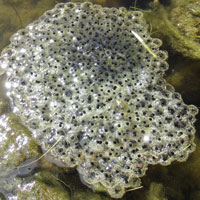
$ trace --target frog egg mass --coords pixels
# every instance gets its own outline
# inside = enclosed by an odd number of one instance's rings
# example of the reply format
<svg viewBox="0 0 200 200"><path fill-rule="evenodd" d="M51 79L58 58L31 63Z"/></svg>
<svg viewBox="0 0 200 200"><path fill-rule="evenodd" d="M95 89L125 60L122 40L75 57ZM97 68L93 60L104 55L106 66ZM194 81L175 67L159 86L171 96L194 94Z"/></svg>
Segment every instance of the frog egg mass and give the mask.
<svg viewBox="0 0 200 200"><path fill-rule="evenodd" d="M190 153L195 150L194 137L195 131L194 127L195 117L198 111L194 105L186 105L179 94L174 91L173 87L165 82L163 76L168 67L166 60L167 53L158 49L162 41L150 37L147 24L143 20L142 13L137 11L129 11L124 8L106 8L86 2L87 3L61 3L32 23L12 36L10 45L2 53L0 59L0 66L1 74L5 73L7 78L5 85L13 110L25 126L29 129L44 151L48 150L60 139L51 152L53 158L68 168L76 168L85 184L97 190L102 187L114 198L122 197L126 190L138 188L141 183L140 178L145 175L148 165L160 164L168 165L174 160L185 161Z"/></svg>

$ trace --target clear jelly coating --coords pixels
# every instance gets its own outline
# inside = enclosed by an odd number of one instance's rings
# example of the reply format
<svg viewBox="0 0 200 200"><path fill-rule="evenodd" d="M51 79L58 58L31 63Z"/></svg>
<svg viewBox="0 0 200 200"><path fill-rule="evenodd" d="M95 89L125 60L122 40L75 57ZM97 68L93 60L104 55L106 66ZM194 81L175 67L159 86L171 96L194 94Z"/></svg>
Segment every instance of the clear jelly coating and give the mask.
<svg viewBox="0 0 200 200"><path fill-rule="evenodd" d="M194 138L195 129L193 124L197 113L197 107L186 105L179 94L174 91L173 87L166 83L163 76L168 66L166 61L167 53L159 50L161 40L151 38L141 12L135 11L128 11L124 8L106 8L88 3L67 3L59 4L52 10L46 12L43 16L12 36L10 46L2 52L0 59L0 71L6 73L7 79L5 85L14 111L19 117L23 124L27 126L43 149L47 150L61 137L63 138L50 153L55 159L64 163L66 167L76 167L86 185L98 189L98 185L102 185L113 198L121 198L126 190L140 186L140 177L144 176L149 164L157 164L168 165L174 160L185 161L190 153L195 149ZM144 43L149 47L156 57L152 55L150 51L145 48ZM136 33L140 40L135 37Z"/></svg>

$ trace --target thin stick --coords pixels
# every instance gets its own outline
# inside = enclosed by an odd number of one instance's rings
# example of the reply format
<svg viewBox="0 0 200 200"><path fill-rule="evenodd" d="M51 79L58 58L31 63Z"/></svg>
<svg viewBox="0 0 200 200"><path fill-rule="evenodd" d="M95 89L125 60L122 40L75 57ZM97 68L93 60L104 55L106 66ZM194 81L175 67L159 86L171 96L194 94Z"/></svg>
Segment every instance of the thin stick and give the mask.
<svg viewBox="0 0 200 200"><path fill-rule="evenodd" d="M138 187L126 190L126 192L137 190L143 188L143 186L138 186Z"/></svg>
<svg viewBox="0 0 200 200"><path fill-rule="evenodd" d="M64 185L65 185L65 187L69 189L70 193L70 197L72 195L72 191L69 185L68 185L63 181L57 177L53 175L52 174L53 177Z"/></svg>
<svg viewBox="0 0 200 200"><path fill-rule="evenodd" d="M16 8L11 4L10 5L15 12L19 20L20 24L21 27L19 28L23 28L23 26L21 18Z"/></svg>
<svg viewBox="0 0 200 200"><path fill-rule="evenodd" d="M137 0L135 0L134 3L134 5L129 7L132 9L137 10L144 12L152 12L149 10L145 10L138 8L137 7Z"/></svg>
<svg viewBox="0 0 200 200"><path fill-rule="evenodd" d="M192 145L190 144L189 144L185 147L184 147L183 151L185 151L187 149Z"/></svg>
<svg viewBox="0 0 200 200"><path fill-rule="evenodd" d="M136 8L137 2L137 0L135 0L134 4L134 8Z"/></svg>
<svg viewBox="0 0 200 200"><path fill-rule="evenodd" d="M150 48L138 34L132 30L131 33L132 31L132 33L139 41L150 54L154 56L152 57L158 58L158 57Z"/></svg>
<svg viewBox="0 0 200 200"><path fill-rule="evenodd" d="M18 169L22 167L24 167L32 164L40 160L49 152L60 142L63 137L62 135L54 144L54 145L49 148L46 152L37 159L27 164L19 166L16 168Z"/></svg>

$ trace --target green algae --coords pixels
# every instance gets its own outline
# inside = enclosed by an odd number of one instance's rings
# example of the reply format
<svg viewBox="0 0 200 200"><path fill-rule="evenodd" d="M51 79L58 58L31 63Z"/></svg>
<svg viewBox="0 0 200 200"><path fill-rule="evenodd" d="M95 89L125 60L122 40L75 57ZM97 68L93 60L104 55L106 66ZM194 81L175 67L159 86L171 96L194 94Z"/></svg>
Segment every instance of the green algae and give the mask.
<svg viewBox="0 0 200 200"><path fill-rule="evenodd" d="M90 192L88 191L79 191L75 193L74 198L75 199L80 200L84 200L86 199L91 200L107 200L111 199L108 197L104 197L99 194Z"/></svg>
<svg viewBox="0 0 200 200"><path fill-rule="evenodd" d="M2 115L5 111L8 106L8 101L4 100L5 99L0 99L0 115Z"/></svg>
<svg viewBox="0 0 200 200"><path fill-rule="evenodd" d="M72 200L86 200L84 199L91 200L112 200L113 198L107 196L106 193L101 193L102 192L97 193L93 191L86 186L82 184L78 175L76 172L73 172L66 174L67 173L61 174L58 176L60 180L62 180L70 189L70 195ZM121 198L124 199L126 198ZM103 190L101 191L103 192Z"/></svg>
<svg viewBox="0 0 200 200"><path fill-rule="evenodd" d="M70 200L70 195L68 190L58 181L56 177L47 171L41 171L36 173L32 176L26 177L24 178L16 177L9 181L9 183L5 183L4 188L4 190L2 190L2 194L8 199L14 199L25 200L23 199L30 200Z"/></svg>
<svg viewBox="0 0 200 200"><path fill-rule="evenodd" d="M9 171L19 166L20 164L28 159L39 156L40 154L39 148L37 144L33 138L31 136L29 131L25 127L20 124L18 119L16 115L15 115L11 113L7 114L4 114L0 116L0 131L1 135L0 152L0 176L2 177L7 175Z"/></svg>
<svg viewBox="0 0 200 200"><path fill-rule="evenodd" d="M55 200L69 200L70 198L69 192L63 187L61 183L57 180L55 176L54 176L50 173L46 171L35 173L33 177L29 178L28 178L18 187L17 194L18 199L22 199L33 200L37 199L40 200L44 200L48 199Z"/></svg>
<svg viewBox="0 0 200 200"><path fill-rule="evenodd" d="M164 187L163 185L158 183L152 182L150 186L149 190L147 194L146 200L167 200L167 197L166 199L164 191Z"/></svg>
<svg viewBox="0 0 200 200"><path fill-rule="evenodd" d="M184 56L196 59L200 59L200 43L199 39L200 25L200 20L199 15L200 9L200 5L198 1L193 1L193 2L182 0L174 0L170 7L165 7L161 5L157 6L152 12L145 12L146 20L152 24L154 32L154 36L160 38L164 41L165 45L167 45L176 52L181 52Z"/></svg>

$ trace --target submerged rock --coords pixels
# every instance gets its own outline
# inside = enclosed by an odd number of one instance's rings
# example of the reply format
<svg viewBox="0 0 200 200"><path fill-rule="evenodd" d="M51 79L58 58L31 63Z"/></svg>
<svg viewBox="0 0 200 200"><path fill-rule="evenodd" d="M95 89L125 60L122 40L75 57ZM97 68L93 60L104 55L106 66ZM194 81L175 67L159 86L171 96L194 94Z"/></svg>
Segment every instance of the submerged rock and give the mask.
<svg viewBox="0 0 200 200"><path fill-rule="evenodd" d="M9 181L9 183L5 184L4 190L2 193L5 198L10 200L11 199L15 199L20 200L24 199L31 200L45 200L49 199L54 200L69 200L70 198L69 192L63 187L61 182L54 176L48 172L43 171L37 173L32 176L24 178L15 177L13 180Z"/></svg>
<svg viewBox="0 0 200 200"><path fill-rule="evenodd" d="M15 189L20 181L16 176L26 176L33 172L34 169L38 166L38 162L33 162L40 154L39 148L34 138L32 138L28 129L21 125L16 115L9 113L5 114L5 113L0 116L0 175L0 193L4 193L4 192L12 197L12 193ZM1 108L4 110L6 106L6 102L2 100Z"/></svg>
<svg viewBox="0 0 200 200"><path fill-rule="evenodd" d="M38 146L34 138L31 137L30 133L27 128L26 128L20 124L16 115L12 114L4 114L0 116L0 158L1 156L0 163L0 188L2 185L2 181L6 179L4 178L10 179L21 173L17 170L17 167L25 161L31 158L34 158L40 155L39 147ZM28 174L31 169L33 167L29 166L30 170L28 168L24 168L22 173L27 173Z"/></svg>
<svg viewBox="0 0 200 200"><path fill-rule="evenodd" d="M198 108L184 104L180 94L176 93L171 85L167 84L163 78L164 73L168 67L166 61L167 53L159 50L162 41L150 37L141 12L131 12L123 8L105 8L89 3L67 3L57 5L54 9L47 12L39 19L18 32L11 39L11 45L3 51L0 60L0 68L2 75L5 71L7 77L6 86L8 95L12 103L13 112L17 114L25 126L31 131L33 136L45 151L56 144L50 153L59 163L63 163L67 167L75 167L78 171L83 182L90 187L99 190L106 190L113 198L120 198L126 190L140 188L140 177L144 176L149 164L157 164L168 165L174 160L185 161L190 153L195 150L194 137L195 130L193 125Z"/></svg>

